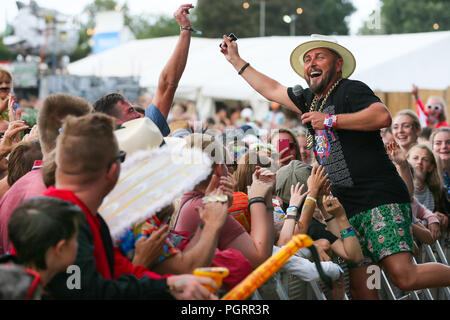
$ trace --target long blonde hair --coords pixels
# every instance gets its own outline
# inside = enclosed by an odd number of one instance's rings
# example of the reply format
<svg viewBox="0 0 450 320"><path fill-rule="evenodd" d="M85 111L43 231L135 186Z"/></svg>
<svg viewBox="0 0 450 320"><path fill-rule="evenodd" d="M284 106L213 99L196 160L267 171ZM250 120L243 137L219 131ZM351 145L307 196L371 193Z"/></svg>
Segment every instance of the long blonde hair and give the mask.
<svg viewBox="0 0 450 320"><path fill-rule="evenodd" d="M435 157L431 149L425 144L417 144L412 147L408 152L407 157L409 158L411 153L414 148L419 148L427 152L433 167L432 171L426 175L425 183L428 187L433 195L434 200L435 204L435 208L437 207L439 202L440 202L441 198L443 183L441 176L439 172L437 162Z"/></svg>

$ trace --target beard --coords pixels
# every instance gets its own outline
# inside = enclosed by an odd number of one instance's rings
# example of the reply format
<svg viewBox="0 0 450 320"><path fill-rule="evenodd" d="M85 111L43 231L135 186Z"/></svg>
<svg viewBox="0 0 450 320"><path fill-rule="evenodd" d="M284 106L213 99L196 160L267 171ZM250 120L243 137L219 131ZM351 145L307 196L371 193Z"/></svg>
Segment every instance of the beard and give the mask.
<svg viewBox="0 0 450 320"><path fill-rule="evenodd" d="M312 82L310 76L306 78L306 81L309 87L314 94L317 94L324 93L324 91L331 82L336 74L336 70L337 68L335 64L333 64L329 70L325 72L325 71L321 74L322 79L320 81L316 82Z"/></svg>

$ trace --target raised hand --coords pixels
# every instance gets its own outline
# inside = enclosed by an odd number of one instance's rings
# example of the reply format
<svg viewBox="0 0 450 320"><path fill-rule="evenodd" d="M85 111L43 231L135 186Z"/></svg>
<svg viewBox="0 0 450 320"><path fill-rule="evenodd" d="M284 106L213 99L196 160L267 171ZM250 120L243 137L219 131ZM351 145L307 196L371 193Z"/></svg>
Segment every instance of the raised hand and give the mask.
<svg viewBox="0 0 450 320"><path fill-rule="evenodd" d="M240 58L236 41L231 41L231 38L226 35L223 35L223 40L221 46L221 50L220 50L224 55L227 60L232 63Z"/></svg>
<svg viewBox="0 0 450 320"><path fill-rule="evenodd" d="M279 154L279 165L280 169L281 167L290 163L290 161L294 159L294 155L290 154L287 156L283 156L289 152L289 148L284 148L286 149L281 150Z"/></svg>
<svg viewBox="0 0 450 320"><path fill-rule="evenodd" d="M191 26L191 22L188 15L189 15L189 10L195 7L191 4L184 4L180 6L174 14L174 17L180 26Z"/></svg>
<svg viewBox="0 0 450 320"><path fill-rule="evenodd" d="M22 140L25 141L31 141L37 139L39 139L39 131L37 125L34 125L29 133L24 136Z"/></svg>
<svg viewBox="0 0 450 320"><path fill-rule="evenodd" d="M302 192L304 188L304 184L300 185L300 183L295 184L297 185L292 185L291 188L291 195L290 199L289 206L294 206L298 208L303 201L306 196L307 196L307 192L302 193Z"/></svg>
<svg viewBox="0 0 450 320"><path fill-rule="evenodd" d="M168 225L165 225L159 229L152 232L148 238L144 237L139 238L135 245L135 255L132 261L133 265L140 265L149 268L156 263L159 256L163 253L165 241L168 237L169 233Z"/></svg>
<svg viewBox="0 0 450 320"><path fill-rule="evenodd" d="M276 175L266 168L262 168L257 166L255 171L252 177L253 179L252 185L250 187L248 193L249 199L256 197L265 197L268 192L272 190L275 184L276 179Z"/></svg>
<svg viewBox="0 0 450 320"><path fill-rule="evenodd" d="M393 141L395 142L391 142L386 145L386 149L390 159L396 164L400 166L406 164L407 160L405 152L401 149L397 142Z"/></svg>
<svg viewBox="0 0 450 320"><path fill-rule="evenodd" d="M313 166L311 174L308 178L307 181L308 190L310 194L310 196L317 199L318 196L321 189L327 180L328 178L328 174L324 175L325 171L324 167L320 165L318 166Z"/></svg>
<svg viewBox="0 0 450 320"><path fill-rule="evenodd" d="M20 140L19 132L29 128L29 126L25 124L25 122L21 120L16 120L11 122L10 121L8 128L5 132L3 138L0 143L0 147L3 151L1 152L5 152L8 153L13 149L14 145L21 141Z"/></svg>
<svg viewBox="0 0 450 320"><path fill-rule="evenodd" d="M323 205L328 214L329 214L338 218L342 216L345 216L345 211L338 199L330 195L326 196L325 195L322 199Z"/></svg>
<svg viewBox="0 0 450 320"><path fill-rule="evenodd" d="M209 202L204 205L204 208L198 207L196 209L199 215L201 221L206 225L212 226L218 229L222 228L227 218L228 214L228 201L226 202L214 201L216 202ZM206 194L208 196L219 196L225 194L220 187L214 191Z"/></svg>

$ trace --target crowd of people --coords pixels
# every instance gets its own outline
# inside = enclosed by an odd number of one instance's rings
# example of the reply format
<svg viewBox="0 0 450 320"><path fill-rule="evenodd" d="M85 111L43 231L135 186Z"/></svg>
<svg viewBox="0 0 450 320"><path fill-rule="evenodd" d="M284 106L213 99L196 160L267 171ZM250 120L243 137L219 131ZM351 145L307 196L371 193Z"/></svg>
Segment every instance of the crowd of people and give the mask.
<svg viewBox="0 0 450 320"><path fill-rule="evenodd" d="M440 263L415 263L413 259L418 253L418 246L442 240L445 248L449 247L450 129L446 121L445 103L440 97L431 97L424 106L415 87L412 94L421 114L405 108L392 117L388 109L366 84L349 78L356 65L351 52L328 37L315 37L295 48L291 55L291 66L308 84L308 90L299 86L287 87L259 72L240 56L237 43L224 35L220 50L241 77L272 104L265 117L257 117L250 106L218 106L215 117L200 122L193 105L173 104L175 91L186 66L192 30L189 12L193 5L183 5L173 14L181 29L176 47L161 73L157 90L150 104L144 108L136 106L119 93L107 94L91 104L82 98L62 93L47 96L40 107L36 125L31 128L21 117L21 108L11 93L13 74L0 68L0 111L4 128L0 148L0 299L218 299L285 246L295 234L307 234L314 242L313 246L301 249L286 262L279 272L290 285L316 280L322 282L330 299L344 299L346 292L351 299L379 299L379 292L368 284L370 265L381 266L398 289L405 291L450 286L450 267ZM120 238L112 237L107 223L99 213L103 201L119 182L122 164L132 152L121 144L118 134L133 124L153 129L153 135L142 134L136 139L147 140L144 145L167 150L174 142L188 149L200 148L210 160L208 176L166 207L134 225ZM194 275L196 268L219 267L229 269L222 285L205 276ZM272 299L277 288L269 281L258 290L264 299ZM69 268L76 266L82 277L73 281Z"/></svg>

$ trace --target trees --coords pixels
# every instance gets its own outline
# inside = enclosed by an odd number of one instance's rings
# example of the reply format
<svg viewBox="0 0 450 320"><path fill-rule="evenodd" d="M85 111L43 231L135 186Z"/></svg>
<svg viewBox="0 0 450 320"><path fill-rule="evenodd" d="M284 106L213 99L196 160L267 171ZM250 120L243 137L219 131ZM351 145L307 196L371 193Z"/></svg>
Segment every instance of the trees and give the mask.
<svg viewBox="0 0 450 320"><path fill-rule="evenodd" d="M450 30L450 1L446 0L431 1L415 0L381 0L383 4L381 10L381 15L385 30L387 34L396 33L406 33L425 32L434 31L433 27L436 22L439 26L439 30Z"/></svg>
<svg viewBox="0 0 450 320"><path fill-rule="evenodd" d="M450 30L450 0L429 1L417 0L381 0L382 6L380 16L380 25L377 27L368 27L366 22L358 32L362 34L382 34L405 33L430 32L436 30ZM369 25L374 17L370 17Z"/></svg>
<svg viewBox="0 0 450 320"><path fill-rule="evenodd" d="M134 16L130 24L130 28L133 32L136 38L136 39L140 39L160 37L175 35L179 35L179 25L173 17L161 16L155 18L155 17L147 15L140 15L138 16Z"/></svg>
<svg viewBox="0 0 450 320"><path fill-rule="evenodd" d="M283 15L295 15L297 18L295 22L295 35L308 35L312 33L331 34L348 34L349 30L345 18L354 12L355 8L349 0L265 0L265 36L280 35L290 35L290 26L283 21ZM254 37L259 36L260 14L260 6L261 0L247 0L249 6L246 10L243 7L244 0L213 1L205 0L198 0L195 11L197 27L203 31L203 36L208 37L220 37L224 34L232 32L236 33L240 37ZM302 8L302 14L297 14L297 8Z"/></svg>

